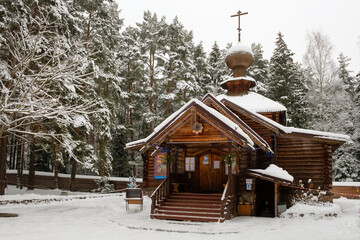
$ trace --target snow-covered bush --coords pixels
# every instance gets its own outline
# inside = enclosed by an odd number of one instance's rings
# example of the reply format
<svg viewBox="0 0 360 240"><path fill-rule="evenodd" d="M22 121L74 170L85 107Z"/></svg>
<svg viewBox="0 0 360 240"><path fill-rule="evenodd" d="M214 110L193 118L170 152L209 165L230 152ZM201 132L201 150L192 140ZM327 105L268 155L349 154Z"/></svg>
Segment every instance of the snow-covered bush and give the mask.
<svg viewBox="0 0 360 240"><path fill-rule="evenodd" d="M321 190L320 186L316 188L312 182L311 179L308 179L306 187L302 180L299 180L299 183L297 191L296 189L295 191L293 199L293 206L297 203L299 203L311 205L320 205L320 206L327 202L331 202L331 196L325 191Z"/></svg>
<svg viewBox="0 0 360 240"><path fill-rule="evenodd" d="M114 184L110 184L108 178L106 177L102 177L98 180L96 180L96 182L98 186L98 188L91 191L94 192L106 193L114 191Z"/></svg>

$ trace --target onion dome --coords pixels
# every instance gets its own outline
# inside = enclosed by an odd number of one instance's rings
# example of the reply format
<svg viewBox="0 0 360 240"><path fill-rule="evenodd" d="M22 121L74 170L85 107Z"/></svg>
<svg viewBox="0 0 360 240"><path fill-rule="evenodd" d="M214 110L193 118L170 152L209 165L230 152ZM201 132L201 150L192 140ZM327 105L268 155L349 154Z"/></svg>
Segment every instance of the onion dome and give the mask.
<svg viewBox="0 0 360 240"><path fill-rule="evenodd" d="M226 55L225 61L227 65L233 72L233 77L226 80L220 83L221 87L228 90L227 95L239 95L246 94L250 89L256 85L256 81L252 78L245 75L247 68L252 64L253 60L253 55L252 50L248 47L240 43L238 43L229 49Z"/></svg>

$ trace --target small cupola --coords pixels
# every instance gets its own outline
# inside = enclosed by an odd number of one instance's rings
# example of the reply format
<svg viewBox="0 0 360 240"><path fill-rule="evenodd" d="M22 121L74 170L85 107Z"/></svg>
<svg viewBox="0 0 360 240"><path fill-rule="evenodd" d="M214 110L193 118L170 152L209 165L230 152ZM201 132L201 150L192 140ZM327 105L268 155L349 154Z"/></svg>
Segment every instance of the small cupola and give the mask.
<svg viewBox="0 0 360 240"><path fill-rule="evenodd" d="M256 81L253 78L246 76L246 69L252 65L253 59L253 54L251 48L248 47L240 43L238 43L231 47L227 52L226 56L225 61L227 65L233 72L233 76L219 84L221 85L221 87L227 90L227 95L233 96L247 94L250 89L256 85Z"/></svg>

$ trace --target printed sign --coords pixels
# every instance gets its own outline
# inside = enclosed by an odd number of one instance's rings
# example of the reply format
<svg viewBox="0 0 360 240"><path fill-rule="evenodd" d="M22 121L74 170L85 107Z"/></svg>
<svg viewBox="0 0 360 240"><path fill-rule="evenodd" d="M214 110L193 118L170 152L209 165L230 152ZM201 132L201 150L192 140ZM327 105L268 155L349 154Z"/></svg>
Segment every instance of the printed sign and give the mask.
<svg viewBox="0 0 360 240"><path fill-rule="evenodd" d="M203 164L209 164L209 162L208 155L205 155L204 158Z"/></svg>
<svg viewBox="0 0 360 240"><path fill-rule="evenodd" d="M252 181L254 180L250 179L246 179L246 190L251 190Z"/></svg>
<svg viewBox="0 0 360 240"><path fill-rule="evenodd" d="M220 161L214 161L214 169L220 169Z"/></svg>

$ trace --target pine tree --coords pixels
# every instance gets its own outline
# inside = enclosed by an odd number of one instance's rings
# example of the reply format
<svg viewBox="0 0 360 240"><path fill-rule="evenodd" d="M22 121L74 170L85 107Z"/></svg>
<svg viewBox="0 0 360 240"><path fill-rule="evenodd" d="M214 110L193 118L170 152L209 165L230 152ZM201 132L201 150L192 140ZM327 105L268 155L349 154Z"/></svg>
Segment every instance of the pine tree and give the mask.
<svg viewBox="0 0 360 240"><path fill-rule="evenodd" d="M148 125L148 129L147 134L152 132L157 121L161 119L161 116L156 111L156 101L158 101L157 97L160 90L166 83L157 80L163 80L160 75L162 71L158 65L164 50L166 39L166 33L167 27L164 17L158 20L157 14L153 14L149 11L144 12L143 23L137 23L139 30L139 37L141 52L145 65L146 65L145 74L143 78L144 84L143 93L148 102L148 108L143 110L143 115Z"/></svg>
<svg viewBox="0 0 360 240"><path fill-rule="evenodd" d="M252 64L247 70L247 74L252 77L256 80L256 84L255 91L263 95L267 95L268 88L267 86L269 79L269 61L263 58L263 53L262 46L260 43L256 44L254 43L250 45L253 53L254 60Z"/></svg>
<svg viewBox="0 0 360 240"><path fill-rule="evenodd" d="M339 77L340 79L343 83L346 91L350 94L351 98L354 98L355 90L355 86L354 77L350 76L350 72L347 69L351 60L351 59L346 56L342 53L341 52L338 58L339 70L338 68L339 73Z"/></svg>
<svg viewBox="0 0 360 240"><path fill-rule="evenodd" d="M179 21L177 16L169 26L167 30L166 45L163 58L164 78L166 89L164 89L161 98L166 101L165 105L166 105L165 117L181 107L184 104L200 89L192 72L194 65L191 55L191 51L193 48L193 38L192 31L188 32ZM158 102L159 108L163 108L162 100Z"/></svg>
<svg viewBox="0 0 360 240"><path fill-rule="evenodd" d="M360 156L359 152L360 144L359 129L360 125L358 120L360 116L359 111L360 109L356 102L356 78L351 76L347 68L350 59L341 54L338 59L339 63L338 75L339 80L332 84L333 88L331 95L333 100L328 107L331 111L331 121L328 123L331 130L344 133L350 136L354 144L346 144L341 147L335 152L334 163L333 167L335 180L340 181L360 181Z"/></svg>
<svg viewBox="0 0 360 240"><path fill-rule="evenodd" d="M200 88L198 92L200 93L197 95L203 96L207 93L206 90L207 73L208 69L208 64L206 58L206 54L203 47L203 43L201 42L193 48L192 53L193 64L192 73L195 78L195 80Z"/></svg>
<svg viewBox="0 0 360 240"><path fill-rule="evenodd" d="M306 86L304 74L299 64L294 63L293 58L294 53L290 50L288 48L281 33L279 33L275 43L276 47L270 60L268 91L268 97L281 103L287 108L287 123L296 127L302 127L306 122L306 103L305 99L306 93Z"/></svg>
<svg viewBox="0 0 360 240"><path fill-rule="evenodd" d="M211 53L210 51L207 61L208 65L208 70L206 82L205 80L202 88L207 92L208 92L212 93L216 95L220 93L221 89L220 88L220 84L228 75L228 69L225 63L225 51L221 51L217 43L218 42L215 42L212 47Z"/></svg>
<svg viewBox="0 0 360 240"><path fill-rule="evenodd" d="M112 165L113 172L112 173L113 176L124 177L130 176L131 166L130 168L129 161L129 155L127 150L124 150L126 142L125 138L124 138L123 134L119 133L113 133L113 138L110 143L111 145L111 149L113 158Z"/></svg>
<svg viewBox="0 0 360 240"><path fill-rule="evenodd" d="M96 99L97 104L96 108L100 109L92 119L91 117L91 124L95 127L88 138L90 143L94 146L95 154L98 159L95 165L98 166L96 170L101 176L108 176L111 171L111 155L110 150L107 144L112 138L110 129L116 126L114 120L118 108L118 104L122 95L120 71L119 64L116 53L120 46L121 40L120 30L122 26L123 22L119 17L119 11L117 5L114 1L96 0L89 1L74 1L74 14L82 20L80 28L82 28L85 49L93 53L91 56L92 64L91 68L96 74L94 81L94 92L90 93L92 98Z"/></svg>

